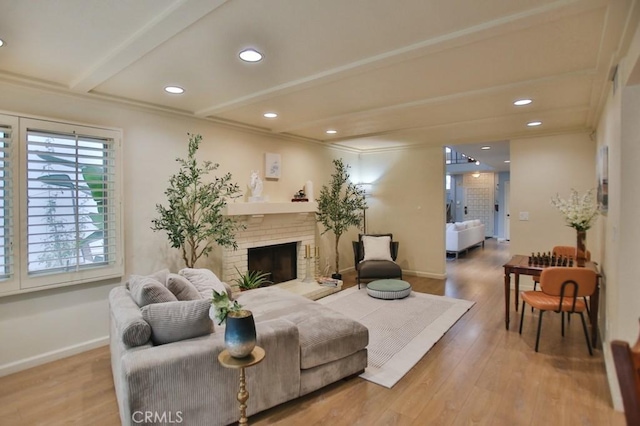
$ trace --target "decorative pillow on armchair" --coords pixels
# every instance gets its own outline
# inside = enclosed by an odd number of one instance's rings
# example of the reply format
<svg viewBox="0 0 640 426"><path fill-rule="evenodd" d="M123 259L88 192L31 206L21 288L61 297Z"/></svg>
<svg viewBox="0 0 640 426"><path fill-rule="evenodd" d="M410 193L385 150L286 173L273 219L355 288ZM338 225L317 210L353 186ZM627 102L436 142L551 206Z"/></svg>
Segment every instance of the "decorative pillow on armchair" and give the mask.
<svg viewBox="0 0 640 426"><path fill-rule="evenodd" d="M384 260L393 261L390 250L391 238L390 236L371 236L363 235L362 240L364 251L363 261L372 260Z"/></svg>
<svg viewBox="0 0 640 426"><path fill-rule="evenodd" d="M214 329L213 321L209 318L209 310L212 303L208 300L201 299L192 301L181 301L153 304L144 307L141 309L144 320L148 322L151 327L151 339L155 345L159 345L197 337L212 333Z"/></svg>

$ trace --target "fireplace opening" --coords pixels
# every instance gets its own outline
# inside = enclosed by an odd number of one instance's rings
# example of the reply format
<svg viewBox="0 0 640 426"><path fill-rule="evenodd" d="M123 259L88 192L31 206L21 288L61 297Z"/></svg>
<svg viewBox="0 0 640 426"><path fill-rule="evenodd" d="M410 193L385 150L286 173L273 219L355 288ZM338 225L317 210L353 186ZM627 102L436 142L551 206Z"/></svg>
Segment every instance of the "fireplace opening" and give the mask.
<svg viewBox="0 0 640 426"><path fill-rule="evenodd" d="M248 249L248 271L261 271L271 274L267 279L275 284L292 280L297 278L297 242L258 247Z"/></svg>

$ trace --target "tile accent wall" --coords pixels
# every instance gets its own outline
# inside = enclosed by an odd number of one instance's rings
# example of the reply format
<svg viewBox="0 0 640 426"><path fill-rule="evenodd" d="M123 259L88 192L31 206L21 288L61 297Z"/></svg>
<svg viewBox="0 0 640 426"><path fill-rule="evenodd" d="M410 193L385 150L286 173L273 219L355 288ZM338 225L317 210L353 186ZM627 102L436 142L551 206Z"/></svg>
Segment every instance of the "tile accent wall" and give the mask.
<svg viewBox="0 0 640 426"><path fill-rule="evenodd" d="M242 273L247 272L248 260L248 249L252 248L293 242L297 242L297 275L299 280L304 279L307 268L307 262L305 258L305 245L310 245L312 254L315 250L316 221L314 212L307 213L294 213L241 216L241 221L245 224L246 229L238 232L235 237L238 244L238 250L224 248L222 256L222 280L229 283L239 276L235 267ZM312 258L311 265L312 270L311 277L315 276L315 263Z"/></svg>

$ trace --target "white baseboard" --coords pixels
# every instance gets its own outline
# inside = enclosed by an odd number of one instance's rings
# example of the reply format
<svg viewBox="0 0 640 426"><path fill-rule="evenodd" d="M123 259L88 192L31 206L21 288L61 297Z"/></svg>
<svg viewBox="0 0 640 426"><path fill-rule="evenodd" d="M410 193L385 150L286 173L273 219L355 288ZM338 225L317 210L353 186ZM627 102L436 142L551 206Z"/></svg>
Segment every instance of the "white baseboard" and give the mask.
<svg viewBox="0 0 640 426"><path fill-rule="evenodd" d="M109 343L109 336L106 336L84 342L34 356L6 364L0 366L0 377L15 373L24 370L40 365L70 356L106 345Z"/></svg>
<svg viewBox="0 0 640 426"><path fill-rule="evenodd" d="M406 270L403 269L402 273L405 275L424 277L438 279L446 279L447 277L446 273L442 274L433 273L429 272L418 271Z"/></svg>

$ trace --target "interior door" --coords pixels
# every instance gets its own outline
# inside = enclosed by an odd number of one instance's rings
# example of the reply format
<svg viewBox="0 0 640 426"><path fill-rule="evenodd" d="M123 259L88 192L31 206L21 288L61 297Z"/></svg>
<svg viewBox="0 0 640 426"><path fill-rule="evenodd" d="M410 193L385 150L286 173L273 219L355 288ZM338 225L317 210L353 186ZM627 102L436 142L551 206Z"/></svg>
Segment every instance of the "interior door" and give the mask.
<svg viewBox="0 0 640 426"><path fill-rule="evenodd" d="M510 240L510 181L506 181L504 184L504 225L504 237L506 240Z"/></svg>

